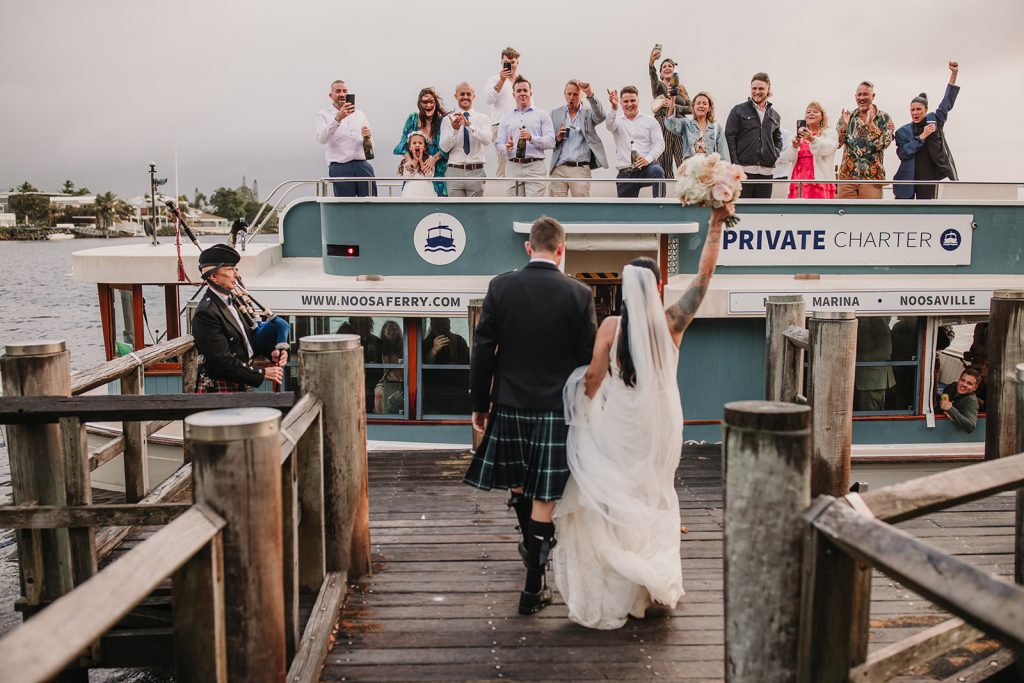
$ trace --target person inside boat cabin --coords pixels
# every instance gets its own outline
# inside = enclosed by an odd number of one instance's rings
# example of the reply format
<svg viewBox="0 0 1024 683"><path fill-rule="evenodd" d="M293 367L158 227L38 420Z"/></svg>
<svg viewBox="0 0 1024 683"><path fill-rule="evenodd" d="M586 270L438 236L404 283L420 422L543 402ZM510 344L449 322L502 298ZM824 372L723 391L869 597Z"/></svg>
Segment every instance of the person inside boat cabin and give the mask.
<svg viewBox="0 0 1024 683"><path fill-rule="evenodd" d="M981 381L981 373L977 368L967 367L961 374L953 394L943 394L939 407L958 428L968 433L973 433L977 424L979 405L978 399L975 393Z"/></svg>
<svg viewBox="0 0 1024 683"><path fill-rule="evenodd" d="M469 348L465 339L451 331L451 322L449 318L439 318L429 318L429 327L423 343L423 353L426 364L469 364Z"/></svg>
<svg viewBox="0 0 1024 683"><path fill-rule="evenodd" d="M233 291L239 286L238 271L239 253L228 245L217 244L202 251L199 258L199 270L209 288L198 305L192 323L192 333L200 360L196 393L221 393L251 391L267 380L279 385L283 378L283 369L288 357L286 342L290 328L282 318L276 317L259 325L256 330L252 330L243 320ZM268 357L272 363L268 367L258 368L253 365L253 358L262 356Z"/></svg>

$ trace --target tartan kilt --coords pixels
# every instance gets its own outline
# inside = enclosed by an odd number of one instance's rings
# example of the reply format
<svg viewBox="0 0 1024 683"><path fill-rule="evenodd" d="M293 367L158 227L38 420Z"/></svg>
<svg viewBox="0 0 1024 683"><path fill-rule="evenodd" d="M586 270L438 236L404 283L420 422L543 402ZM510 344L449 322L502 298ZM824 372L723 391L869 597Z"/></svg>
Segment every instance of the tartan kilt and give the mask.
<svg viewBox="0 0 1024 683"><path fill-rule="evenodd" d="M523 487L525 496L543 501L560 500L570 474L567 463L566 442L568 431L563 411L527 410L497 405L491 415L486 433L470 464L463 482L481 490Z"/></svg>
<svg viewBox="0 0 1024 683"><path fill-rule="evenodd" d="M254 387L226 380L215 379L200 375L197 382L195 394L231 393L239 393L253 391Z"/></svg>

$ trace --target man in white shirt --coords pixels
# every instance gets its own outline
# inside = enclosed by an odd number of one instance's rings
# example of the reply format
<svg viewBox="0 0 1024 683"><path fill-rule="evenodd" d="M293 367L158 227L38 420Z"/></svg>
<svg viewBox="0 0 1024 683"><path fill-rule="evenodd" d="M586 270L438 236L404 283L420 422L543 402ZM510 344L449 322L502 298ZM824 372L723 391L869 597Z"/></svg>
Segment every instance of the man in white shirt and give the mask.
<svg viewBox="0 0 1024 683"><path fill-rule="evenodd" d="M545 151L554 147L555 137L551 118L548 113L533 106L531 83L521 75L516 77L514 88L516 107L504 117L499 125L496 145L499 158L503 156L508 160L507 178L530 178L543 177L547 174L544 163ZM509 182L507 189L508 196L540 197L545 195L546 184L542 181Z"/></svg>
<svg viewBox="0 0 1024 683"><path fill-rule="evenodd" d="M316 141L326 146L325 157L329 165L329 177L374 177L373 167L366 161L366 150L372 149L372 136L366 115L355 108L354 95L347 99L348 91L344 81L337 80L332 83L328 96L332 103L331 107L318 112L316 120ZM357 197L376 196L376 182L345 181L333 183L335 197Z"/></svg>
<svg viewBox="0 0 1024 683"><path fill-rule="evenodd" d="M493 135L489 118L485 115L476 111L472 108L476 93L470 84L463 82L456 87L455 93L458 109L445 117L440 127L439 140L439 147L448 154L448 163L446 177L449 197L479 197L483 195L483 183L479 180L454 180L458 178L481 178L485 176L485 148L493 142Z"/></svg>
<svg viewBox="0 0 1024 683"><path fill-rule="evenodd" d="M518 74L518 66L520 55L513 47L507 47L502 51L500 70L498 74L489 78L485 86L485 102L491 106L490 119L492 126L492 142L498 143L497 132L498 125L506 115L516 107L513 92L513 85ZM499 151L497 163L496 177L506 177L506 159Z"/></svg>
<svg viewBox="0 0 1024 683"><path fill-rule="evenodd" d="M650 183L632 182L617 183L617 196L622 197L638 197L641 188L651 186L653 197L664 197L664 182L656 182L655 179L665 179L665 173L658 160L665 148L664 138L659 125L654 117L639 111L638 89L634 86L624 86L620 92L608 90L611 110L606 119L606 126L612 132L615 143L615 165L618 170L617 178L634 180L651 179Z"/></svg>

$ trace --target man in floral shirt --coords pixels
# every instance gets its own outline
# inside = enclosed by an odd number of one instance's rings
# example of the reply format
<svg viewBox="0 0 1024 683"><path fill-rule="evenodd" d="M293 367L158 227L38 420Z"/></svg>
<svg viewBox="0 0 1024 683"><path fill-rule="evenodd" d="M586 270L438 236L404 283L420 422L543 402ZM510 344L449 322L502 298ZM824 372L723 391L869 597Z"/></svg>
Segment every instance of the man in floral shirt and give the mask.
<svg viewBox="0 0 1024 683"><path fill-rule="evenodd" d="M854 115L844 108L838 130L839 144L845 147L843 158L838 175L838 180L878 180L878 184L870 183L839 183L836 197L842 199L880 199L882 194L881 181L885 181L884 150L894 141L894 125L890 116L874 105L875 93L872 83L864 81L859 84L855 94L857 109Z"/></svg>

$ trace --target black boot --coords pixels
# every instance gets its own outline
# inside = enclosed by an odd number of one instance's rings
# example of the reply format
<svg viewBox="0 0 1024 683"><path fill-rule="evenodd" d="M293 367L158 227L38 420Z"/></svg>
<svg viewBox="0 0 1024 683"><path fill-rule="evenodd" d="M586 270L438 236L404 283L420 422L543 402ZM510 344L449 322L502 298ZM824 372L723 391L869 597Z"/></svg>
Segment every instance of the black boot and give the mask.
<svg viewBox="0 0 1024 683"><path fill-rule="evenodd" d="M511 492L507 506L515 511L519 523L516 528L521 534L521 538L518 543L518 551L525 566L527 559L527 543L532 507L532 499L527 497L521 493Z"/></svg>
<svg viewBox="0 0 1024 683"><path fill-rule="evenodd" d="M530 615L542 609L552 602L552 590L546 585L545 576L545 570L550 551L554 544L554 524L530 520L530 531L526 547L527 553L526 561L527 569L526 586L521 593L518 610L521 615Z"/></svg>

